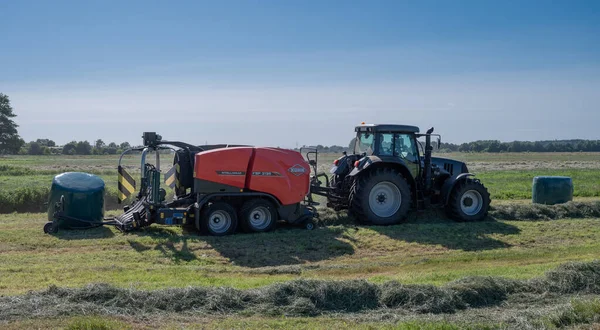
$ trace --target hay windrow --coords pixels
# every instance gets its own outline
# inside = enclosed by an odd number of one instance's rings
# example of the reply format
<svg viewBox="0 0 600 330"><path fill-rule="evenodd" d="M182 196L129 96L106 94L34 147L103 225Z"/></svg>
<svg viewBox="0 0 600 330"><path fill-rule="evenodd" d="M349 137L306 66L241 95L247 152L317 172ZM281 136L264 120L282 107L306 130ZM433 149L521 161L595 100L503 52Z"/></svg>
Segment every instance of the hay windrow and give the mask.
<svg viewBox="0 0 600 330"><path fill-rule="evenodd" d="M573 201L562 204L553 205L531 204L504 204L496 206L492 206L489 213L490 217L500 220L552 220L568 218L600 218L600 201L580 202Z"/></svg>
<svg viewBox="0 0 600 330"><path fill-rule="evenodd" d="M362 280L329 281L313 280L296 280L255 289L241 290L225 287L195 287L154 290L142 290L119 288L105 284L93 284L80 288L66 288L51 286L46 290L18 296L0 297L0 320L10 320L37 317L51 317L71 315L135 315L169 313L189 313L198 315L243 313L247 314L270 315L311 316L332 313L351 313L380 310L402 310L415 313L452 313L466 309L499 305L506 301L514 294L526 294L534 299L543 299L546 295L581 294L600 294L600 260L587 263L568 263L548 272L542 277L529 280L514 280L496 277L468 277L440 287L429 285L404 285L395 281L377 284Z"/></svg>

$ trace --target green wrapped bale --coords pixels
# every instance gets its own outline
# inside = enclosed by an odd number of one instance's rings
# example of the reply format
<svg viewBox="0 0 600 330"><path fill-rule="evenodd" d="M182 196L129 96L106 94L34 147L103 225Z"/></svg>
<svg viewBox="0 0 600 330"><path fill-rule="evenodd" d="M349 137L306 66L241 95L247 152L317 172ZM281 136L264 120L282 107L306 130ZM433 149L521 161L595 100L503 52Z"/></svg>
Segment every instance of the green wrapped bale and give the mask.
<svg viewBox="0 0 600 330"><path fill-rule="evenodd" d="M557 176L539 176L533 178L532 199L532 203L551 205L565 203L573 200L573 183L571 177Z"/></svg>
<svg viewBox="0 0 600 330"><path fill-rule="evenodd" d="M105 184L103 180L97 176L91 174L79 172L68 172L57 175L53 179L49 198L48 211L48 221L54 221L54 212L61 211L69 219L56 219L59 228L69 229L86 228L98 226L102 224L104 217L104 202Z"/></svg>

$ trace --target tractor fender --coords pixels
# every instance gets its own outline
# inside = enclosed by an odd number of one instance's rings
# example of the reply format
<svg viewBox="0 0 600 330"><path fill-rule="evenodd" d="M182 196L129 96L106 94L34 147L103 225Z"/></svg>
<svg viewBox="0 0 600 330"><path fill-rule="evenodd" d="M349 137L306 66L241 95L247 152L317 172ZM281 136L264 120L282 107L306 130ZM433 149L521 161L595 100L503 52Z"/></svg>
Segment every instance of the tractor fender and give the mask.
<svg viewBox="0 0 600 330"><path fill-rule="evenodd" d="M390 163L395 165L399 165L407 169L405 162L400 159L396 157L390 156L384 156L380 157L371 155L372 156L366 156L362 158L357 162L359 162L358 166L353 168L351 172L348 175L352 177L370 168L373 164L385 162L383 163Z"/></svg>
<svg viewBox="0 0 600 330"><path fill-rule="evenodd" d="M400 159L396 157L390 156L367 156L360 159L358 167L354 167L352 171L347 175L351 177L356 177L361 173L371 171L369 170L376 167L385 166L392 167L398 169L405 178L411 187L412 192L414 197L416 194L417 185L414 178L410 172L405 162Z"/></svg>
<svg viewBox="0 0 600 330"><path fill-rule="evenodd" d="M443 205L447 205L448 200L453 189L458 182L465 180L470 177L474 177L475 175L471 173L462 173L457 176L447 179L442 186L441 191L441 195L443 198Z"/></svg>

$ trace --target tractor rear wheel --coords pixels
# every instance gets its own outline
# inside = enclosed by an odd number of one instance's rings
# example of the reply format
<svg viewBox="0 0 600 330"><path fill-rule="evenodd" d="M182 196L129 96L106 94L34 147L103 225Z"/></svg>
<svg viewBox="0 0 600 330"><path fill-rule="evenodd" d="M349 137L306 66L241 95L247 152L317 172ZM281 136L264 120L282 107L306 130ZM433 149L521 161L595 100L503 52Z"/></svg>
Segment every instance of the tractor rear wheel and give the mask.
<svg viewBox="0 0 600 330"><path fill-rule="evenodd" d="M277 220L277 212L273 203L263 199L253 199L244 203L240 212L240 224L244 232L268 232L274 228Z"/></svg>
<svg viewBox="0 0 600 330"><path fill-rule="evenodd" d="M457 183L450 195L446 208L448 216L456 221L465 222L473 222L483 220L487 215L490 203L490 194L482 183L477 180L471 179L467 179Z"/></svg>
<svg viewBox="0 0 600 330"><path fill-rule="evenodd" d="M400 223L405 219L410 207L411 201L411 195L410 188L405 178L398 172L389 168L380 168L369 172L357 179L352 187L350 205L351 213L356 217L358 221L364 224L385 225L390 225Z"/></svg>
<svg viewBox="0 0 600 330"><path fill-rule="evenodd" d="M237 228L238 218L235 209L229 204L225 202L217 202L203 208L202 213L200 218L199 229L201 233L208 234L215 236L223 236L233 234Z"/></svg>

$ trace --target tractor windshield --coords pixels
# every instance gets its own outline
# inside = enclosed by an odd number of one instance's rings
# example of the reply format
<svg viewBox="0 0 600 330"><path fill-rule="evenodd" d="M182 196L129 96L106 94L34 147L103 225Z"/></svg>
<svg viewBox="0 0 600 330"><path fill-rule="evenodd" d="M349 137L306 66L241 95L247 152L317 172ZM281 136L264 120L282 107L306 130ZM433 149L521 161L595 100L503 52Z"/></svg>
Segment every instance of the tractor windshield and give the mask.
<svg viewBox="0 0 600 330"><path fill-rule="evenodd" d="M355 154L359 154L366 153L367 155L371 155L373 154L374 146L374 135L368 132L360 132L357 136L354 151Z"/></svg>

